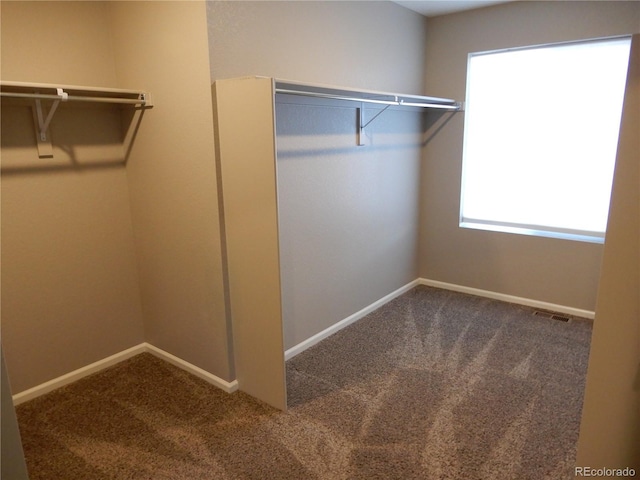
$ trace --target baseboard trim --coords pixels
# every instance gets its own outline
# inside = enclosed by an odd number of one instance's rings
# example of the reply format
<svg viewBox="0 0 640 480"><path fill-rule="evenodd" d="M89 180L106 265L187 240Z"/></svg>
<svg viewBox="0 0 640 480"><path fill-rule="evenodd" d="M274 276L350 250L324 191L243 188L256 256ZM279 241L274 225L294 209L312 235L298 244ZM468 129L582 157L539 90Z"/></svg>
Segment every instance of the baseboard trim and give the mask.
<svg viewBox="0 0 640 480"><path fill-rule="evenodd" d="M292 358L335 333L360 319L379 308L385 304L420 284L419 279L417 279L394 291L355 313L307 339L285 351L285 361Z"/></svg>
<svg viewBox="0 0 640 480"><path fill-rule="evenodd" d="M73 371L31 388L12 396L14 405L20 404L45 394L107 368L146 351L145 344L140 344Z"/></svg>
<svg viewBox="0 0 640 480"><path fill-rule="evenodd" d="M589 319L595 319L595 312L521 297L423 278L418 278L357 312L285 351L285 361L290 359L342 329L357 321L392 300L418 285L424 285L523 305L557 312ZM148 343L145 342L71 372L16 394L12 398L15 406L33 399L126 360L138 354L148 352L202 379L226 392L231 393L238 390L238 380L228 382L184 360Z"/></svg>
<svg viewBox="0 0 640 480"><path fill-rule="evenodd" d="M418 279L419 284L469 294L522 305L528 306L545 310L549 310L574 316L590 319L595 319L595 312L562 305L556 304L490 291L423 278Z"/></svg>
<svg viewBox="0 0 640 480"><path fill-rule="evenodd" d="M210 373L205 370L150 344L146 344L147 351L155 356L164 360L188 372L229 393L235 392L238 388L238 383L236 379L230 382L224 380Z"/></svg>
<svg viewBox="0 0 640 480"><path fill-rule="evenodd" d="M229 393L233 392L238 389L237 380L228 382L198 367L148 343L145 342L88 365L16 394L11 397L15 406L38 397L119 363L142 353L148 352L188 372Z"/></svg>

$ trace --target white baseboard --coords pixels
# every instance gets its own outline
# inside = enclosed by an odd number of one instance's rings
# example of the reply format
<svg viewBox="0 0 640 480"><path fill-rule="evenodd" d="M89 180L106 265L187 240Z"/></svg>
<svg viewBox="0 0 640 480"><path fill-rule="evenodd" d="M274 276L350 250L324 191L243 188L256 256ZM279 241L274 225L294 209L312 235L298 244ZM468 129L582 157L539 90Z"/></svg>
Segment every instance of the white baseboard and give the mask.
<svg viewBox="0 0 640 480"><path fill-rule="evenodd" d="M516 296L433 280L423 278L419 278L391 293L359 311L285 351L285 360L289 360L300 353L367 315L397 297L418 285L430 286L444 289L527 306L590 319L595 318L595 312Z"/></svg>
<svg viewBox="0 0 640 480"><path fill-rule="evenodd" d="M348 317L342 320L285 351L285 360L288 360L340 330L362 318L392 300L420 284L419 279L417 279L396 290L373 303Z"/></svg>
<svg viewBox="0 0 640 480"><path fill-rule="evenodd" d="M419 284L479 296L493 299L532 307L556 312L589 319L595 319L595 311L584 310L566 306L520 297L469 287L428 279L421 278L418 280Z"/></svg>
<svg viewBox="0 0 640 480"><path fill-rule="evenodd" d="M229 393L237 390L238 384L236 380L228 382L208 372L173 355L145 342L133 347L46 382L12 396L14 405L18 405L86 377L142 353L148 352L216 386Z"/></svg>
<svg viewBox="0 0 640 480"><path fill-rule="evenodd" d="M595 312L511 295L422 278L418 278L357 312L285 351L285 360L288 360L340 330L353 323L418 285L423 285L455 291L557 312L589 319L595 318ZM202 379L230 394L238 389L237 379L229 382L218 377L159 348L145 342L76 370L16 394L12 397L15 406L40 396L121 362L141 353L148 352Z"/></svg>
<svg viewBox="0 0 640 480"><path fill-rule="evenodd" d="M19 393L13 395L14 406L45 394L92 374L98 372L146 351L145 343L143 343L78 369Z"/></svg>
<svg viewBox="0 0 640 480"><path fill-rule="evenodd" d="M188 372L229 393L235 392L238 388L238 383L236 379L231 382L228 382L208 372L165 351L150 344L146 344L147 351L152 354Z"/></svg>

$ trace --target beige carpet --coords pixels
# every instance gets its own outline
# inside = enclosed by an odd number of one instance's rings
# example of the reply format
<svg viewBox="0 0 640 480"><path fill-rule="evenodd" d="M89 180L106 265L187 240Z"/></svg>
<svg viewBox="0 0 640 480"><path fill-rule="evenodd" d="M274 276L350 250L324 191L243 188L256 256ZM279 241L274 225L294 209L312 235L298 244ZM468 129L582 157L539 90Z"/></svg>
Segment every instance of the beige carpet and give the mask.
<svg viewBox="0 0 640 480"><path fill-rule="evenodd" d="M20 406L17 410L31 480L44 479L217 479L546 479L572 479L591 329L590 321L575 319L565 322L536 315L528 308L427 287L418 287L287 363L290 411L281 413L239 392L229 395L147 353Z"/></svg>

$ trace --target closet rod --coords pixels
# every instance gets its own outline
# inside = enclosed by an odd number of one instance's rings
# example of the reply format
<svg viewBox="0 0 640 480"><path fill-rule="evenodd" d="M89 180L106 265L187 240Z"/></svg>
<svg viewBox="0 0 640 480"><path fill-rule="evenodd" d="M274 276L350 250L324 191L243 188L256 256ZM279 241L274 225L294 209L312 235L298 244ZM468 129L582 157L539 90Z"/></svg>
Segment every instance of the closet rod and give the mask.
<svg viewBox="0 0 640 480"><path fill-rule="evenodd" d="M457 111L462 109L460 103L441 103L419 102L407 102L397 96L394 96L394 100L382 100L367 98L351 97L334 94L297 90L293 90L281 88L275 88L275 93L297 95L322 98L340 100L386 105L393 106L405 106L427 108L433 108Z"/></svg>
<svg viewBox="0 0 640 480"><path fill-rule="evenodd" d="M50 100L75 101L85 102L102 103L134 104L146 105L147 101L144 94L141 94L139 99L116 98L112 97L89 97L69 95L65 96L50 94L29 93L7 92L0 92L0 96L4 97L37 99Z"/></svg>

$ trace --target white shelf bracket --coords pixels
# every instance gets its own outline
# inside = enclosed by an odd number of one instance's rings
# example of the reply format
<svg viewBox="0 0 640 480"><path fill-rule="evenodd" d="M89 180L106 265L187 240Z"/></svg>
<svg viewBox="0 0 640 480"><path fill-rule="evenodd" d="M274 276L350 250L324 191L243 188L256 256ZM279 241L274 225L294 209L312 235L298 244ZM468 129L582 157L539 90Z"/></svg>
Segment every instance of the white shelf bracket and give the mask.
<svg viewBox="0 0 640 480"><path fill-rule="evenodd" d="M35 112L34 119L36 130L38 152L40 157L53 157L53 152L52 143L50 137L47 132L54 114L58 106L61 101L67 101L69 95L61 88L56 88L58 99L54 100L45 118L42 103L39 98L35 99Z"/></svg>
<svg viewBox="0 0 640 480"><path fill-rule="evenodd" d="M364 120L364 104L361 103L359 107L356 109L357 117L357 134L356 143L358 146L362 146L366 145L366 136Z"/></svg>
<svg viewBox="0 0 640 480"><path fill-rule="evenodd" d="M0 81L0 97L34 100L31 106L35 130L36 141L39 157L53 157L53 148L49 128L53 118L61 102L67 102L71 103L80 102L121 105L128 105L134 108L146 109L154 106L148 92L142 92L138 90L130 90L84 86L57 86L52 84ZM43 103L51 102L48 111Z"/></svg>
<svg viewBox="0 0 640 480"><path fill-rule="evenodd" d="M358 138L357 145L360 146L366 145L366 135L365 128L369 125L377 118L388 109L392 105L387 105L370 119L365 124L364 119L364 105L362 102L360 108L357 108L358 122ZM397 102L397 96L395 101Z"/></svg>
<svg viewBox="0 0 640 480"><path fill-rule="evenodd" d="M59 98L59 100L54 100L52 105L47 115L46 119L44 119L42 105L40 99L35 99L39 131L40 139L42 141L47 141L47 131L54 114L61 100L62 101L67 101L69 95L61 88L57 88L57 95Z"/></svg>

